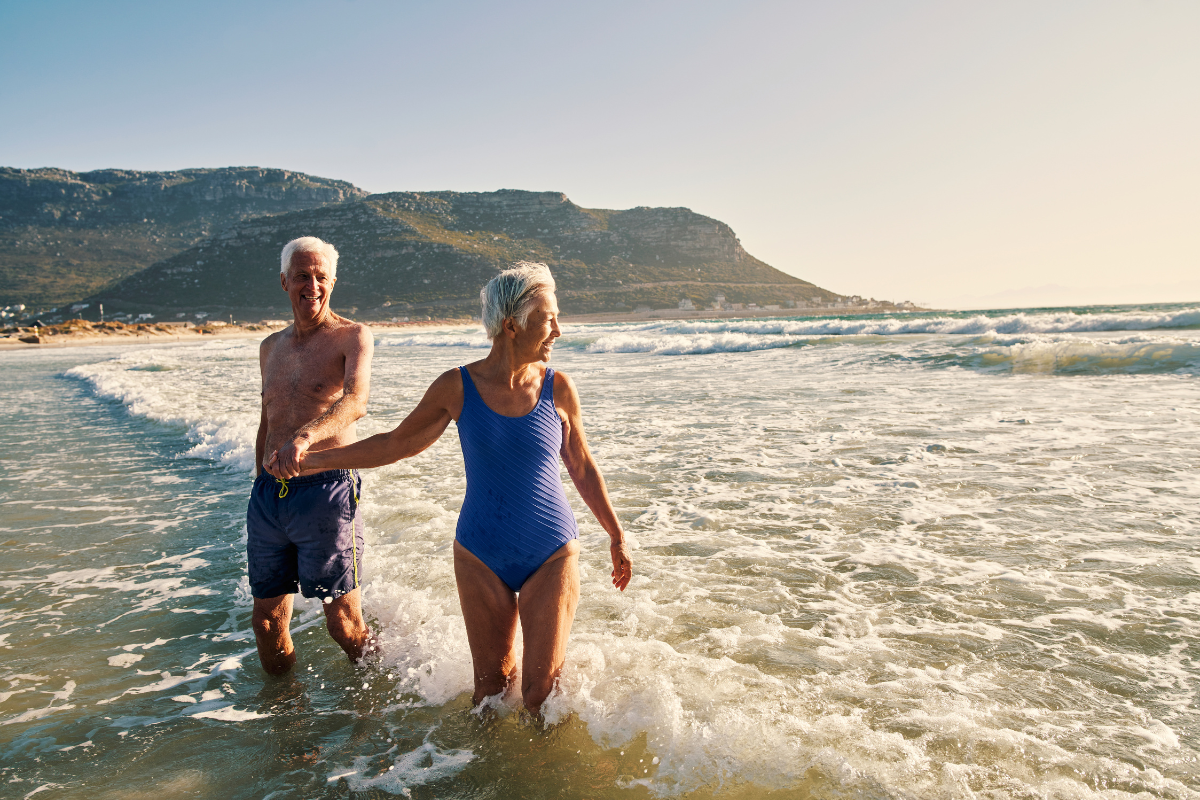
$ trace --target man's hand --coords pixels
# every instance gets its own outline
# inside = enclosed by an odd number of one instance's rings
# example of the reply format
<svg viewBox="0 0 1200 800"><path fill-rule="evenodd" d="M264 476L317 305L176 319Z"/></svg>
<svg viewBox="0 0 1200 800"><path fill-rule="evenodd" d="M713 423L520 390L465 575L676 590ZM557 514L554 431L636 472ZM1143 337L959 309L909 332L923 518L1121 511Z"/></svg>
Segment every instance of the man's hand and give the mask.
<svg viewBox="0 0 1200 800"><path fill-rule="evenodd" d="M310 443L306 437L296 437L274 452L268 461L264 466L270 472L278 478L285 479L290 479L299 475L303 469L302 464Z"/></svg>
<svg viewBox="0 0 1200 800"><path fill-rule="evenodd" d="M632 568L630 552L625 540L611 542L610 550L613 566L612 577L614 586L623 592L632 577Z"/></svg>
<svg viewBox="0 0 1200 800"><path fill-rule="evenodd" d="M270 456L263 461L261 465L262 470L277 478L281 477L276 472L275 467L277 460L278 451L273 451Z"/></svg>

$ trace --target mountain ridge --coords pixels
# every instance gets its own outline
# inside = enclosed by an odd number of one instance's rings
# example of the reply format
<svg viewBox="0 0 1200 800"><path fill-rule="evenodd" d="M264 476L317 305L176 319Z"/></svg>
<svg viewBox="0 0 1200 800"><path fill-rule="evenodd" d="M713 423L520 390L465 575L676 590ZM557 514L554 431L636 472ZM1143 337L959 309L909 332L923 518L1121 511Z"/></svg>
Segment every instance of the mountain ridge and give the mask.
<svg viewBox="0 0 1200 800"><path fill-rule="evenodd" d="M254 167L203 168L164 172L105 169L79 173L57 168L21 169L0 166L0 304L53 305L80 299L201 241L244 218L340 203L369 194L351 184L292 171Z"/></svg>
<svg viewBox="0 0 1200 800"><path fill-rule="evenodd" d="M274 275L281 245L298 235L315 235L332 242L341 254L335 305L368 320L425 314L436 316L477 314L479 286L516 259L543 261L551 267L559 284L560 305L570 313L676 307L682 302L704 308L723 298L726 303L805 308L843 303L848 299L778 270L747 253L730 226L685 208L585 209L560 192L503 189L493 192L405 191L370 194L348 183L285 170L238 167L147 173L125 170L72 171L0 169L0 274L25 271L24 280L42 285L43 303L82 300L117 313L168 315L197 311L248 318L287 313L287 302ZM22 254L55 252L53 263L39 265ZM21 280L9 281L0 303L13 302Z"/></svg>

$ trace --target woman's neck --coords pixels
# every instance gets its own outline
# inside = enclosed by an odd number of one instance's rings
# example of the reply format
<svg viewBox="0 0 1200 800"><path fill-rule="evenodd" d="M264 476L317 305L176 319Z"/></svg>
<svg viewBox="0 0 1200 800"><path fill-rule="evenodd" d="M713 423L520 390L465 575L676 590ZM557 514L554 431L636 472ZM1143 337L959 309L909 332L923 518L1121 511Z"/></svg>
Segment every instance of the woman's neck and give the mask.
<svg viewBox="0 0 1200 800"><path fill-rule="evenodd" d="M518 357L508 340L498 339L493 341L492 349L481 364L481 371L486 378L513 388L525 381L531 372L540 372L541 360L529 360Z"/></svg>

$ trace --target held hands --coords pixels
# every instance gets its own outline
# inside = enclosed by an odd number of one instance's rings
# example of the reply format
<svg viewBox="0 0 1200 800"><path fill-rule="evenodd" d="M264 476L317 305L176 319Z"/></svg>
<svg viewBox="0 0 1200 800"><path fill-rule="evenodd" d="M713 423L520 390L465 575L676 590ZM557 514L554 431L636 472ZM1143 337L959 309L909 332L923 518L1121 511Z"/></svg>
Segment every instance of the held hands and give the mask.
<svg viewBox="0 0 1200 800"><path fill-rule="evenodd" d="M282 479L290 479L299 475L303 468L303 463L309 447L309 440L297 437L275 451L263 462L263 469L276 477Z"/></svg>
<svg viewBox="0 0 1200 800"><path fill-rule="evenodd" d="M623 592L632 577L632 566L630 552L626 543L623 539L619 541L613 541L610 547L613 566L612 581L614 586Z"/></svg>

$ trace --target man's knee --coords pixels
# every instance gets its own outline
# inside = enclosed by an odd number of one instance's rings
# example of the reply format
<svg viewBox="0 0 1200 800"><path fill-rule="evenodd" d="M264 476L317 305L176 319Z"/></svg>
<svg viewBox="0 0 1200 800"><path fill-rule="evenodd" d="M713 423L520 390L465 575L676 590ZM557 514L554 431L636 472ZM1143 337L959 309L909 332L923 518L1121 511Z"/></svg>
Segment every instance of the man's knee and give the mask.
<svg viewBox="0 0 1200 800"><path fill-rule="evenodd" d="M341 603L335 602L326 606L326 618L327 628L331 636L340 642L345 640L356 641L366 636L366 627L361 610L357 604L350 602Z"/></svg>
<svg viewBox="0 0 1200 800"><path fill-rule="evenodd" d="M356 617L338 615L327 617L327 628L331 636L337 641L356 641L361 638L365 638L366 632L365 624L360 616Z"/></svg>
<svg viewBox="0 0 1200 800"><path fill-rule="evenodd" d="M287 632L290 620L290 610L283 605L273 608L262 608L256 605L252 614L252 624L256 635L271 638L279 638Z"/></svg>

